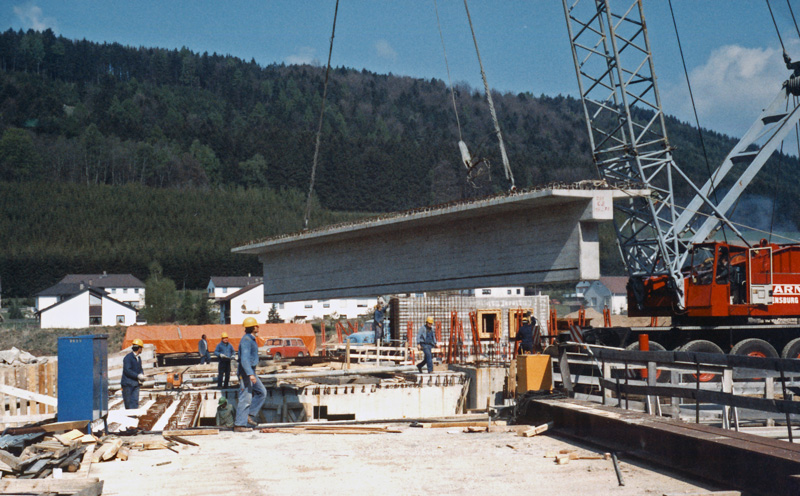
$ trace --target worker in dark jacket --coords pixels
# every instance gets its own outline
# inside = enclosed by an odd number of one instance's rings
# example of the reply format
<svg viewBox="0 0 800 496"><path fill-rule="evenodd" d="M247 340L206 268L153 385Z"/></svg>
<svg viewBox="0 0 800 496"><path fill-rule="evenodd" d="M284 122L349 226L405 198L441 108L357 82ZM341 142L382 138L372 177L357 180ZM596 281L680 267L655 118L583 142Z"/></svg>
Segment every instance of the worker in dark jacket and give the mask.
<svg viewBox="0 0 800 496"><path fill-rule="evenodd" d="M241 339L239 347L239 364L237 372L240 385L238 395L239 395L234 432L241 432L249 431L258 424L257 420L262 406L266 398L266 389L256 374L256 369L259 360L258 353L258 344L254 335L258 333L258 326L256 321L253 317L249 317L244 320L245 336Z"/></svg>
<svg viewBox="0 0 800 496"><path fill-rule="evenodd" d="M198 344L198 350L200 357L200 364L210 363L210 355L208 349L208 344L207 339L205 334L203 334Z"/></svg>
<svg viewBox="0 0 800 496"><path fill-rule="evenodd" d="M221 396L218 401L218 407L216 413L216 425L220 427L234 427L234 422L236 411L234 407L230 404L224 396Z"/></svg>
<svg viewBox="0 0 800 496"><path fill-rule="evenodd" d="M376 345L382 341L387 335L384 325L385 314L388 313L388 308L385 307L383 299L379 298L374 310L373 317L373 329Z"/></svg>
<svg viewBox="0 0 800 496"><path fill-rule="evenodd" d="M523 325L517 330L516 339L520 346L520 354L529 354L533 353L534 346L533 337L536 324L536 319L530 315L526 315L523 319Z"/></svg>
<svg viewBox="0 0 800 496"><path fill-rule="evenodd" d="M433 329L434 320L432 316L427 316L425 325L421 326L418 332L418 344L424 355L424 359L416 366L421 374L422 372L422 366L426 364L428 373L433 373L433 368L432 349L437 346L435 331Z"/></svg>
<svg viewBox="0 0 800 496"><path fill-rule="evenodd" d="M228 387L229 385L231 361L234 353L234 348L229 342L228 333L222 333L221 337L221 341L215 348L214 353L218 358L218 388Z"/></svg>
<svg viewBox="0 0 800 496"><path fill-rule="evenodd" d="M142 340L137 338L133 340L132 347L132 351L125 356L123 360L123 371L121 381L122 392L125 409L139 409L139 393L140 385L144 382L145 378L140 356L143 348L143 344Z"/></svg>

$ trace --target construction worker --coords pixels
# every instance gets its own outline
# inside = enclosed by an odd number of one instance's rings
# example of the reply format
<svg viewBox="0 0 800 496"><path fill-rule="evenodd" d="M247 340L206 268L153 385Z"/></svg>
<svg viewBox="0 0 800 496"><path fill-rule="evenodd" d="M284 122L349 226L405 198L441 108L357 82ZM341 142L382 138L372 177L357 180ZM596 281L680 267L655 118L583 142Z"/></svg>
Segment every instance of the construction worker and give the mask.
<svg viewBox="0 0 800 496"><path fill-rule="evenodd" d="M258 424L257 420L262 406L266 398L266 389L256 374L256 368L258 364L258 344L254 336L258 333L258 324L254 317L249 317L244 320L245 336L241 339L239 347L239 363L237 373L239 380L239 396L234 429L235 432L244 432L249 431Z"/></svg>
<svg viewBox="0 0 800 496"><path fill-rule="evenodd" d="M428 373L432 373L433 369L432 348L437 347L435 332L433 329L433 325L434 321L433 316L428 316L424 325L419 328L418 335L418 346L423 351L424 359L416 366L421 374L422 372L422 366L426 364Z"/></svg>
<svg viewBox="0 0 800 496"><path fill-rule="evenodd" d="M227 400L225 396L221 396L218 401L218 407L216 413L216 425L220 427L234 427L236 410Z"/></svg>
<svg viewBox="0 0 800 496"><path fill-rule="evenodd" d="M145 381L140 355L143 348L143 341L137 338L132 341L132 351L125 356L123 360L123 371L121 380L122 392L125 409L139 409L139 392L141 384Z"/></svg>
<svg viewBox="0 0 800 496"><path fill-rule="evenodd" d="M523 324L517 331L516 340L519 344L521 354L529 354L533 353L534 344L533 342L534 328L536 324L536 319L528 313L523 317Z"/></svg>
<svg viewBox="0 0 800 496"><path fill-rule="evenodd" d="M218 358L218 388L228 387L229 385L231 360L234 353L234 348L229 342L228 333L222 333L221 337L221 341L215 348L214 353Z"/></svg>
<svg viewBox="0 0 800 496"><path fill-rule="evenodd" d="M384 328L384 319L389 307L384 307L384 299L379 298L375 307L374 306L373 321L373 330L376 344L383 340L386 334Z"/></svg>
<svg viewBox="0 0 800 496"><path fill-rule="evenodd" d="M205 334L203 334L198 344L198 350L200 357L200 364L210 363L210 355L208 349L208 344L207 339Z"/></svg>

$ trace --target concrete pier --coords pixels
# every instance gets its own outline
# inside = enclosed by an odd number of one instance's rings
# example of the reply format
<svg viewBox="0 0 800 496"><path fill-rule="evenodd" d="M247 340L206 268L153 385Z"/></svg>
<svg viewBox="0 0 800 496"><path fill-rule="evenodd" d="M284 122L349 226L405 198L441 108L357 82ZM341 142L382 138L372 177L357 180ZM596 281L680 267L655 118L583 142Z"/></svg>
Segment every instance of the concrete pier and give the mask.
<svg viewBox="0 0 800 496"><path fill-rule="evenodd" d="M476 201L391 215L358 223L335 226L257 241L232 249L236 253L258 255L263 265L265 301L279 302L456 289L595 279L599 277L599 251L598 222L612 220L614 198L644 195L644 191L566 188L519 192Z"/></svg>

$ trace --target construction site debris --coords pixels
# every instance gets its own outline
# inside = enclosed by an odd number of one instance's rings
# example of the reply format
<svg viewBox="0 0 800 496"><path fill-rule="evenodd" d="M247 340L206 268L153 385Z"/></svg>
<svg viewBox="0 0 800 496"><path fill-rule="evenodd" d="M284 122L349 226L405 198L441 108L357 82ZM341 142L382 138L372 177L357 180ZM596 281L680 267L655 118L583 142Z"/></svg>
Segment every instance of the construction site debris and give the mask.
<svg viewBox="0 0 800 496"><path fill-rule="evenodd" d="M379 427L357 426L352 425L350 426L311 426L283 428L268 428L260 429L260 433L288 433L297 434L301 433L314 434L371 434L394 433L401 433L404 431L397 429L390 429L387 427Z"/></svg>
<svg viewBox="0 0 800 496"><path fill-rule="evenodd" d="M8 364L12 365L17 364L24 364L45 363L48 361L48 357L37 357L25 351L17 349L15 346L7 350L0 350L0 364Z"/></svg>
<svg viewBox="0 0 800 496"><path fill-rule="evenodd" d="M419 426L423 428L440 428L463 427L482 427L485 431L487 426L487 421L455 421L451 422L422 422ZM501 420L491 422L491 426L506 426L508 422Z"/></svg>
<svg viewBox="0 0 800 496"><path fill-rule="evenodd" d="M553 422L550 422L519 432L519 437L532 437L540 434L545 432L553 427Z"/></svg>

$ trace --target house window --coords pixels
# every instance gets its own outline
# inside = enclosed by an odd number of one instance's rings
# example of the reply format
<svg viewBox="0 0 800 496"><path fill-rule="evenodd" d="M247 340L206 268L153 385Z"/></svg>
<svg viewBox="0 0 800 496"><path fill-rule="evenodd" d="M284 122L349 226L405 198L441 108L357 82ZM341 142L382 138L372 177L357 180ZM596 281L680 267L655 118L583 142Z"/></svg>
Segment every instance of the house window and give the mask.
<svg viewBox="0 0 800 496"><path fill-rule="evenodd" d="M521 289L517 289L516 292L517 295L520 295L521 293Z"/></svg>
<svg viewBox="0 0 800 496"><path fill-rule="evenodd" d="M284 309L284 303L278 303L277 306L278 309Z"/></svg>
<svg viewBox="0 0 800 496"><path fill-rule="evenodd" d="M227 293L227 289L229 289L227 287L223 287L222 290L223 295L225 293Z"/></svg>
<svg viewBox="0 0 800 496"><path fill-rule="evenodd" d="M123 288L123 293L126 294L127 294L128 290L128 288Z"/></svg>
<svg viewBox="0 0 800 496"><path fill-rule="evenodd" d="M597 298L593 297L592 299L591 297L591 305L592 307L596 307L597 305Z"/></svg>
<svg viewBox="0 0 800 496"><path fill-rule="evenodd" d="M489 288L485 289L482 289L481 293L483 294L481 295L490 295L492 294L492 290Z"/></svg>
<svg viewBox="0 0 800 496"><path fill-rule="evenodd" d="M323 308L330 308L330 303L324 303L323 306Z"/></svg>
<svg viewBox="0 0 800 496"><path fill-rule="evenodd" d="M510 289L507 290L507 295L511 295L512 294L512 290Z"/></svg>
<svg viewBox="0 0 800 496"><path fill-rule="evenodd" d="M304 307L308 309L313 308L313 304L308 303L310 304L305 304Z"/></svg>
<svg viewBox="0 0 800 496"><path fill-rule="evenodd" d="M117 315L116 318L116 323L119 325L125 324L125 316L123 315Z"/></svg>
<svg viewBox="0 0 800 496"><path fill-rule="evenodd" d="M134 293L138 294L139 292L139 288L135 288L134 291Z"/></svg>
<svg viewBox="0 0 800 496"><path fill-rule="evenodd" d="M111 288L110 291L112 294L116 293L116 288Z"/></svg>
<svg viewBox="0 0 800 496"><path fill-rule="evenodd" d="M366 308L367 306L367 304L365 303L358 303L357 306L357 308Z"/></svg>
<svg viewBox="0 0 800 496"><path fill-rule="evenodd" d="M97 326L101 325L101 317L99 316L90 316L89 321L89 325L92 326Z"/></svg>

